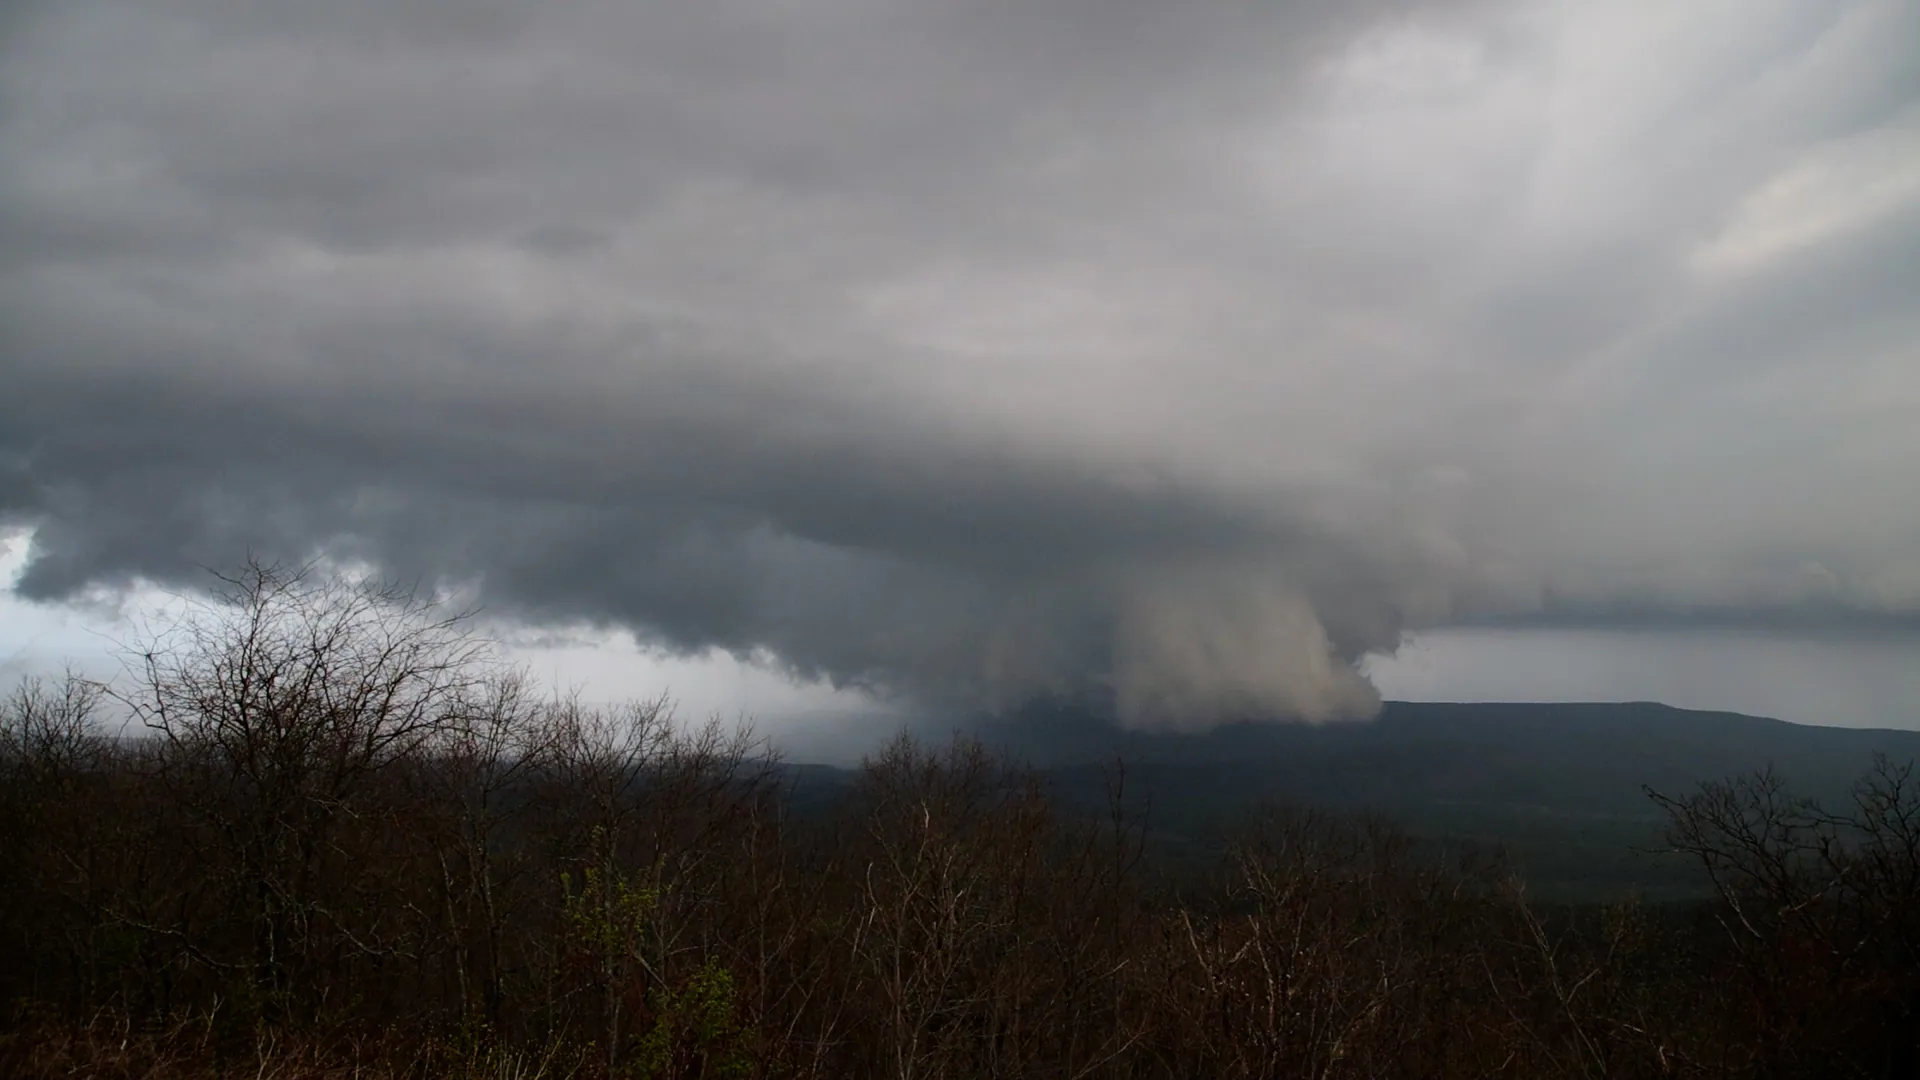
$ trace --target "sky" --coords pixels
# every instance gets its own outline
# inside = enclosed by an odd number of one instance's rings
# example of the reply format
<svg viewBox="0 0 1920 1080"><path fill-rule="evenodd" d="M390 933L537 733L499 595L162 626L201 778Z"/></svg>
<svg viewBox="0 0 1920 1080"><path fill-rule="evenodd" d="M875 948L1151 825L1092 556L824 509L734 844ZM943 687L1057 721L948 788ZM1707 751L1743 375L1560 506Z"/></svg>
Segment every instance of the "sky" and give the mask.
<svg viewBox="0 0 1920 1080"><path fill-rule="evenodd" d="M459 0L68 0L10 5L0 17L0 524L12 537L0 660L19 667L248 555L359 566L474 596L532 666L599 685L666 682L715 707L807 715L932 705L1004 708L1040 694L1098 701L1127 726L1189 728L1250 716L1319 721L1369 717L1386 696L1660 699L1824 722L1912 725L1920 660L1920 8L1905 0L1168 3L1105 0L715 0L697 4Z"/></svg>

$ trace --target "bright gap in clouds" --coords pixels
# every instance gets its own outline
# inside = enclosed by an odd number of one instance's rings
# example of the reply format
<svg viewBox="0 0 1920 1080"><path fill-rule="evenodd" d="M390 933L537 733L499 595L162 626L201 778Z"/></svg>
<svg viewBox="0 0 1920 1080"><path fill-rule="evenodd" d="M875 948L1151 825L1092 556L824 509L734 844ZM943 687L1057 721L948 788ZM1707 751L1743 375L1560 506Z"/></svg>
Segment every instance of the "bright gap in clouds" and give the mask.
<svg viewBox="0 0 1920 1080"><path fill-rule="evenodd" d="M1741 712L1808 724L1850 727L1920 729L1920 645L1901 639L1837 641L1803 639L1773 634L1679 630L1616 631L1547 629L1511 630L1454 629L1417 635L1393 657L1373 657L1367 671L1389 699L1439 701L1655 701L1682 708Z"/></svg>
<svg viewBox="0 0 1920 1080"><path fill-rule="evenodd" d="M523 666L539 685L561 692L576 690L589 702L608 702L670 695L682 720L751 721L756 729L778 738L783 730L810 723L839 727L878 712L879 706L861 694L837 690L823 683L791 680L768 662L741 659L716 650L701 656L674 656L640 646L630 633L586 630L529 634L515 627L495 627L485 629L501 642L508 662ZM68 667L88 676L107 678L119 671L118 649L138 639L141 626L180 603L171 594L147 586L135 590L122 602L94 607L33 603L18 598L11 590L25 564L31 533L0 536L0 688L23 676L56 674Z"/></svg>

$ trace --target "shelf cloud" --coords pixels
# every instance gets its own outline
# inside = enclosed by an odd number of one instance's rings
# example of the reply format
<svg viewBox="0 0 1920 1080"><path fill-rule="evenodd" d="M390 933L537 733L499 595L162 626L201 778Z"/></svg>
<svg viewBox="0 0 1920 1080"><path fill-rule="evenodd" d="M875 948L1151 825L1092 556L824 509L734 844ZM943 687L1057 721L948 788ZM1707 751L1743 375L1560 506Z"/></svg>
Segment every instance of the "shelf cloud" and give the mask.
<svg viewBox="0 0 1920 1080"><path fill-rule="evenodd" d="M69 0L20 8L0 23L0 523L34 530L18 594L53 601L142 581L187 585L245 555L336 558L474 590L491 612L530 625L616 625L665 648L773 658L796 674L931 701L1009 704L1040 694L1099 699L1131 725L1195 726L1252 714L1321 720L1370 715L1379 700L1360 669L1412 629L1466 624L1641 625L1712 618L1826 634L1920 624L1920 8L1902 1L1226 3L713 0L709 3Z"/></svg>

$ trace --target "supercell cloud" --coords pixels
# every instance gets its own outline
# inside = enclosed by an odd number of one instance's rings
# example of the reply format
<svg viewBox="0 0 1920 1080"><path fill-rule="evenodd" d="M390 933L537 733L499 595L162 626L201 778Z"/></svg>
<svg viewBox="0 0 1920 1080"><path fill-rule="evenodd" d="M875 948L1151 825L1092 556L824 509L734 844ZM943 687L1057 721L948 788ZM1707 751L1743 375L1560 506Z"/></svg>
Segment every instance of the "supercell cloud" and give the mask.
<svg viewBox="0 0 1920 1080"><path fill-rule="evenodd" d="M0 520L35 532L20 593L53 600L142 581L184 584L243 555L332 556L477 589L490 610L529 624L615 624L672 649L772 655L795 672L930 700L1009 703L1038 693L1100 698L1132 724L1201 725L1227 716L1364 717L1378 700L1357 666L1416 628L1493 620L1915 625L1920 595L1920 9L1905 1L1755 0L1659 4L724 0L697 3L68 0L0 18Z"/></svg>

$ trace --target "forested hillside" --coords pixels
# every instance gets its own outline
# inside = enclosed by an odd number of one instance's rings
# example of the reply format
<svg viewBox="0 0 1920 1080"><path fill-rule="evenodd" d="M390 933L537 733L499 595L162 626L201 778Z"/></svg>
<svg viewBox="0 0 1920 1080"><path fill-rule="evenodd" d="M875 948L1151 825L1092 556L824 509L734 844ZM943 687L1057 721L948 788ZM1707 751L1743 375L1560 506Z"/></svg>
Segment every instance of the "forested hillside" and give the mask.
<svg viewBox="0 0 1920 1080"><path fill-rule="evenodd" d="M976 739L892 742L849 776L780 766L749 733L675 723L663 701L603 709L545 696L494 662L463 624L408 596L256 567L209 606L138 650L123 681L24 684L6 705L0 747L0 988L7 1006L0 1070L14 1076L983 1077L1913 1076L1920 1042L1920 781L1907 761L1866 761L1850 795L1815 806L1770 774L1682 782L1699 761L1675 760L1646 812L1710 885L1706 900L1687 904L1548 904L1493 853L1421 842L1344 804L1327 810L1270 808L1238 816L1202 864L1157 861L1154 824L1172 799L1118 757L1090 799L1088 776L1019 768ZM1520 720L1494 716L1480 755L1407 750L1405 774L1436 776L1423 791L1468 790L1535 767L1501 754ZM1396 709L1377 728L1240 730L1180 745L1198 758L1243 740L1335 740L1296 767L1346 791L1338 740L1390 740L1407 717ZM101 722L131 715L137 737L109 737Z"/></svg>
<svg viewBox="0 0 1920 1080"><path fill-rule="evenodd" d="M1920 758L1920 731L1819 727L1735 714L1684 710L1651 703L1388 703L1375 722L1316 725L1250 721L1197 734L1122 730L1083 709L1035 705L1009 717L973 719L960 729L1046 772L1060 797L1082 805L1099 803L1110 765L1125 762L1138 797L1151 804L1157 842L1172 850L1212 851L1249 808L1264 801L1379 814L1423 839L1501 849L1525 871L1535 896L1582 902L1616 899L1632 891L1654 899L1702 896L1711 886L1690 860L1662 857L1667 816L1646 791L1683 792L1706 780L1771 770L1806 796L1841 805L1878 754L1902 761Z"/></svg>

